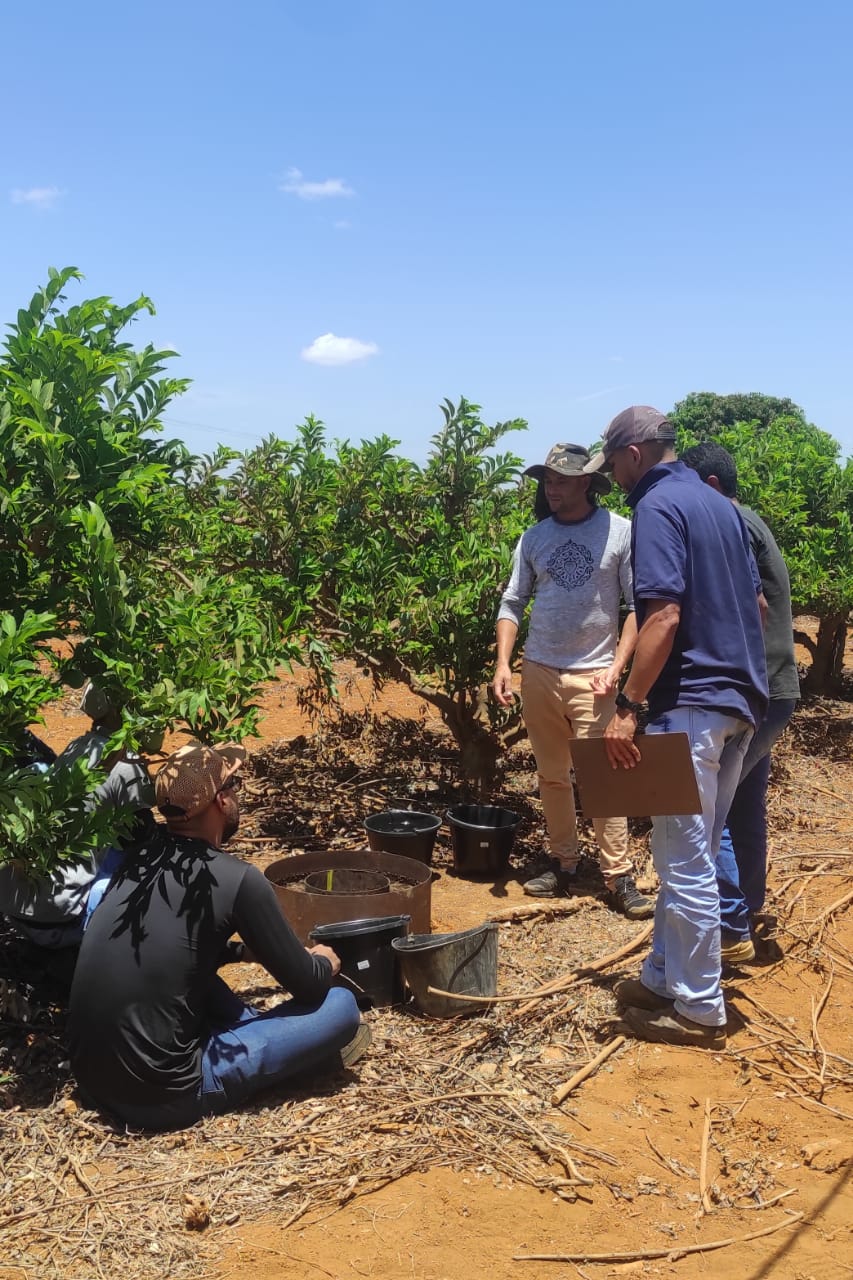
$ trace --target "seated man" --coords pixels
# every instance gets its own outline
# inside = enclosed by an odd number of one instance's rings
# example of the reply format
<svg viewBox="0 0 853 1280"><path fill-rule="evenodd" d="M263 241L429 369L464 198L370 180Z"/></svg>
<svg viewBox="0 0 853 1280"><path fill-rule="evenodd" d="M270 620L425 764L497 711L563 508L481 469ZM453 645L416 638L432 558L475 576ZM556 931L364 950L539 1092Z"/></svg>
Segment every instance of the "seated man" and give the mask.
<svg viewBox="0 0 853 1280"><path fill-rule="evenodd" d="M90 890L105 860L119 858L121 850L107 847L90 856L65 861L49 875L31 877L14 865L0 866L0 913L6 916L20 934L36 945L53 950L76 948L80 943ZM30 767L46 772L72 766L78 759L85 759L90 770L102 765L109 768L106 778L89 797L90 805L127 809L135 815L134 829L120 842L138 840L151 820L150 809L153 802L153 791L144 764L135 756L115 754L106 759L105 751L111 737L121 722L121 716L98 686L90 683L85 689L80 709L93 720L91 729L74 739L52 763L47 763L49 749L32 737Z"/></svg>
<svg viewBox="0 0 853 1280"><path fill-rule="evenodd" d="M128 852L89 923L82 944L71 992L68 1023L71 1065L84 1096L133 1127L158 1130L184 1127L207 1115L235 1108L256 1092L307 1069L334 1062L352 1065L371 1039L350 991L331 986L341 962L328 946L302 947L282 914L273 887L256 868L221 850L239 826L238 786L245 750L235 745L208 747L195 741L168 758L155 780L156 801L167 824ZM263 1014L243 1004L216 973L222 964L246 958L246 948L294 998ZM242 942L228 941L238 931Z"/></svg>

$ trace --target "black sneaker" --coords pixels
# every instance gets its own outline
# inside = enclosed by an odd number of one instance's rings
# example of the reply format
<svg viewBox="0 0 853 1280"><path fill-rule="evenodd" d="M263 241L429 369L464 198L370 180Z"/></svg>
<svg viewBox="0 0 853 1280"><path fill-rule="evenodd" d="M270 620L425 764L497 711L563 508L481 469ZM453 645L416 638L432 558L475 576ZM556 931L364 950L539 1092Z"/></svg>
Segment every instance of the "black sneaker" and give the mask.
<svg viewBox="0 0 853 1280"><path fill-rule="evenodd" d="M633 876L625 875L618 878L612 887L607 892L607 900L612 907L623 914L629 919L645 919L653 916L655 909L655 900L644 895L638 889Z"/></svg>
<svg viewBox="0 0 853 1280"><path fill-rule="evenodd" d="M564 869L557 859L551 858L540 873L527 881L522 885L524 893L530 896L547 898L565 896L577 881L577 868Z"/></svg>

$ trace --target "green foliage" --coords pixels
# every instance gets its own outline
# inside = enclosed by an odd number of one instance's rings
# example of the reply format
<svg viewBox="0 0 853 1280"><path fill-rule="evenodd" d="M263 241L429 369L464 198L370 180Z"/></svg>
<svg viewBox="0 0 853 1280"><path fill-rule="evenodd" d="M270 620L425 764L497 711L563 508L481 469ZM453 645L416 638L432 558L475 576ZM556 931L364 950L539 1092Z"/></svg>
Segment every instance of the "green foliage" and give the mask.
<svg viewBox="0 0 853 1280"><path fill-rule="evenodd" d="M839 465L839 445L830 435L799 419L779 418L760 433L749 423L740 423L719 433L716 440L733 454L738 464L739 499L759 512L771 528L788 563L795 610L801 613L818 614L853 608L853 541L851 537L851 511L853 468Z"/></svg>
<svg viewBox="0 0 853 1280"><path fill-rule="evenodd" d="M211 513L196 535L193 488L212 485L210 477L197 480L201 467L179 442L160 442L161 414L188 381L163 374L170 353L147 346L138 352L121 334L140 313L154 311L147 297L122 307L102 296L65 308L64 287L80 274L71 268L55 271L12 325L0 363L0 565L8 614L0 640L0 785L11 809L0 826L0 857L44 870L60 857L84 855L121 819L90 816L84 801L99 778L84 767L54 771L46 778L13 768L22 730L61 689L57 678L77 687L95 677L123 714L114 746L157 750L166 728L184 728L205 741L244 736L255 728L257 688L293 650L285 635L291 620L277 612L247 564L231 573L209 555L208 529L229 513ZM224 455L209 474L222 473L233 455ZM61 639L60 646L44 646L48 637Z"/></svg>
<svg viewBox="0 0 853 1280"><path fill-rule="evenodd" d="M292 444L270 436L257 448L241 455L225 449L196 465L187 481L187 502L192 521L190 538L172 553L172 562L186 573L194 572L198 545L204 546L220 572L253 585L258 595L270 604L288 633L310 617L310 605L321 588L327 543L335 528L340 478L335 463L326 455L323 425L310 417L297 430L296 440Z"/></svg>
<svg viewBox="0 0 853 1280"><path fill-rule="evenodd" d="M513 547L525 524L516 481L521 459L492 452L504 435L527 426L521 419L488 426L481 420L479 407L464 400L443 403L444 426L433 438L426 466L393 462L378 450L360 463L371 462L362 492L382 493L381 503L358 503L360 534L340 546L339 557L326 580L326 617L335 623L329 639L337 651L357 654L379 681L389 676L402 681L437 707L460 747L462 772L482 790L492 777L502 741L517 726L518 714L502 710L490 699L484 682L494 663L494 621L499 593L509 574ZM346 457L351 486L359 472L353 452Z"/></svg>
<svg viewBox="0 0 853 1280"><path fill-rule="evenodd" d="M51 609L67 621L73 616L74 600L68 589L68 574L77 539L75 510L94 501L130 556L136 557L162 543L167 534L170 506L163 494L189 456L182 444L149 438L161 430L159 416L172 398L186 388L188 380L159 377L169 354L149 346L139 353L119 338L122 331L141 311L154 312L145 296L122 308L101 297L61 311L66 283L80 275L73 267L60 272L51 269L49 280L11 326L0 364L0 574L10 587L12 600L36 609Z"/></svg>
<svg viewBox="0 0 853 1280"><path fill-rule="evenodd" d="M783 416L769 416L777 406L791 403L771 397L696 397L681 402L682 406L701 400L747 401L747 408L763 411L759 418L722 425L720 415L712 433L715 441L732 453L738 467L738 492L740 500L757 511L771 528L789 569L794 613L818 617L818 638L798 632L798 638L813 656L805 687L815 692L830 693L839 689L847 621L853 605L853 459L842 466L838 441L806 421L800 410ZM697 442L697 437L686 428L678 405L675 415L679 428L679 450Z"/></svg>
<svg viewBox="0 0 853 1280"><path fill-rule="evenodd" d="M89 770L84 759L78 759L70 765L57 764L44 773L25 768L0 769L0 866L12 864L28 876L48 875L64 861L75 861L106 846L127 827L131 816L118 810L90 806L86 801L102 779L101 770Z"/></svg>
<svg viewBox="0 0 853 1280"><path fill-rule="evenodd" d="M39 719L42 707L62 692L38 661L40 647L47 638L55 633L54 615L25 612L19 623L11 613L0 614L0 761L14 759L18 754L25 730Z"/></svg>
<svg viewBox="0 0 853 1280"><path fill-rule="evenodd" d="M804 411L789 399L770 396L760 393L739 393L720 395L710 392L693 392L676 404L670 415L673 422L698 440L717 439L721 431L738 423L754 422L759 430L764 430L781 417L794 418L805 423Z"/></svg>

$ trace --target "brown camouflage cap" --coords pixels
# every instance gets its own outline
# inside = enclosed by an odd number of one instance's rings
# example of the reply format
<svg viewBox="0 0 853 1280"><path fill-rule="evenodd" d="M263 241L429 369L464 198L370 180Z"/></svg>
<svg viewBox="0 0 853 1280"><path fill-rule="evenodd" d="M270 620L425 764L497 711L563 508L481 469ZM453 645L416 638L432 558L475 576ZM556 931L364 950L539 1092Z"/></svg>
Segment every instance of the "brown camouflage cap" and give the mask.
<svg viewBox="0 0 853 1280"><path fill-rule="evenodd" d="M581 476L587 473L587 466L590 460L589 451L577 444L559 443L553 446L547 456L544 464L538 464L528 467L523 474L538 480L544 479L546 469L566 476ZM589 490L603 494L609 492L612 485L605 475L594 474Z"/></svg>
<svg viewBox="0 0 853 1280"><path fill-rule="evenodd" d="M155 793L157 806L172 823L187 821L201 813L212 801L228 780L241 768L247 757L245 748L237 744L223 744L210 747L199 742L191 742L182 747L167 759L155 778Z"/></svg>

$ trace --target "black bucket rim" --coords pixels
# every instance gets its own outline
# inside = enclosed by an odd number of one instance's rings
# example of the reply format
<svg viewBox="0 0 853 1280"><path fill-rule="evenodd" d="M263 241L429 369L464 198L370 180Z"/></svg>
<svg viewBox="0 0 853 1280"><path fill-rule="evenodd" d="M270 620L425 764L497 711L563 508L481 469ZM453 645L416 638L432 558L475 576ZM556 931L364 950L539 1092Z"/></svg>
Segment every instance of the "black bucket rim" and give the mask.
<svg viewBox="0 0 853 1280"><path fill-rule="evenodd" d="M446 814L446 820L450 826L456 825L470 830L495 832L514 830L522 823L523 817L515 811L501 806L487 805L461 804L447 809ZM501 825L477 823L468 822L454 815L453 809L470 808L490 809L500 813L510 815L514 821Z"/></svg>
<svg viewBox="0 0 853 1280"><path fill-rule="evenodd" d="M411 914L393 916L370 918L336 922L329 922L315 926L309 933L309 938L322 940L331 937L356 937L369 933L390 931L411 923Z"/></svg>
<svg viewBox="0 0 853 1280"><path fill-rule="evenodd" d="M442 824L443 819L439 816L418 810L398 809L390 809L366 816L362 824L365 830L376 835L392 835L401 837L412 836L423 836L438 831ZM408 818L421 818L429 820L426 824L413 831L397 831L380 828L370 825L373 820L399 815L404 815Z"/></svg>
<svg viewBox="0 0 853 1280"><path fill-rule="evenodd" d="M478 935L497 931L498 926L497 922L485 922L469 929L440 934L411 934L403 938L392 939L391 946L395 951L410 954L438 949Z"/></svg>

